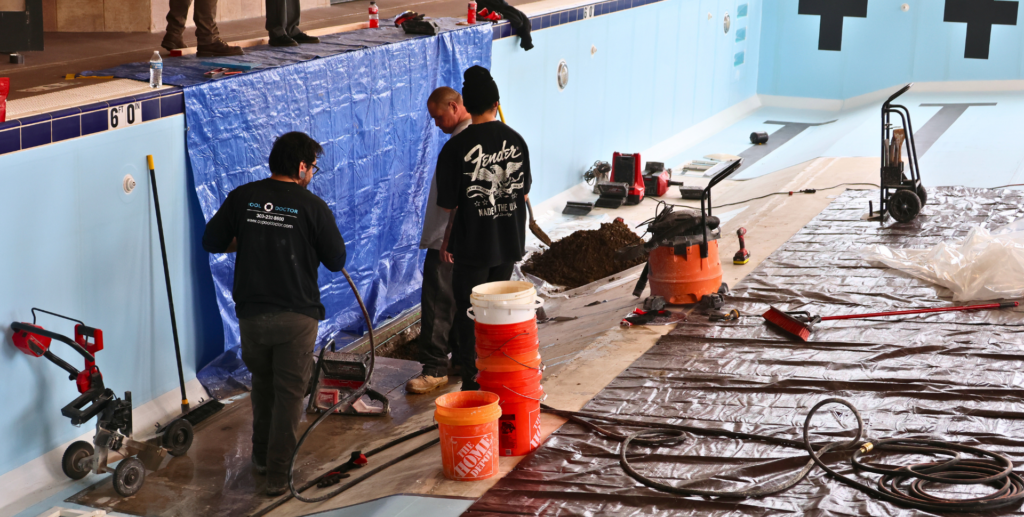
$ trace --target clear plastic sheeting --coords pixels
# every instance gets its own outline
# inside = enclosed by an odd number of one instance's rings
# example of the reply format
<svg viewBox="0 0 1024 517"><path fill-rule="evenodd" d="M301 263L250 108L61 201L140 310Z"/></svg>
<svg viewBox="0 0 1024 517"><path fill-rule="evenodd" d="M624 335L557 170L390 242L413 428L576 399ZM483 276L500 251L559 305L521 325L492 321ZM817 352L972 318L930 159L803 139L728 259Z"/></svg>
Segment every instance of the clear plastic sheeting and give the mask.
<svg viewBox="0 0 1024 517"><path fill-rule="evenodd" d="M1024 221L1018 221L1005 227L992 231L982 227L973 228L965 239L940 243L928 249L909 249L893 248L883 245L875 245L865 248L862 253L867 260L881 263L932 283L940 285L952 292L954 300L963 301L999 300L1024 297L1024 225Z"/></svg>
<svg viewBox="0 0 1024 517"><path fill-rule="evenodd" d="M900 318L830 321L814 325L808 342L802 342L765 323L760 315L771 305L787 310L806 310L822 316L952 305L949 294L919 279L863 260L857 252L870 243L901 248L925 248L968 235L974 227L998 228L1024 216L1024 193L1001 190L942 188L929 190L930 202L914 222L902 225L861 220L878 191L847 191L735 286L725 303L750 316L731 322L712 322L696 310L587 403L583 411L662 424L681 424L800 440L806 411L825 398L840 397L854 403L864 418L867 438L933 438L975 446L1008 456L1018 467L1024 463L1024 378L1020 374L1024 356L1024 309L924 314ZM626 516L737 516L741 515L890 516L936 515L891 505L836 481L817 468L792 488L769 497L738 499L671 495L643 486L623 472L618 461L621 444L572 422L563 426L480 499L463 515ZM689 435L683 444L671 447L630 445L629 463L648 478L676 486L723 490L763 487L791 475L808 461L806 451L750 440ZM848 440L857 421L850 411L830 405L814 419L810 441ZM826 455L825 460L836 471L873 487L880 476L852 470L849 452ZM990 487L954 488L925 482L924 489L938 496L962 498L994 492ZM937 456L887 455L868 456L865 461L894 465L936 460ZM983 515L1024 515L1018 506ZM607 426L617 433L635 432L635 427Z"/></svg>
<svg viewBox="0 0 1024 517"><path fill-rule="evenodd" d="M188 150L202 212L208 221L231 191L242 184L270 177L267 161L275 137L290 131L304 131L322 144L325 152L318 162L320 171L308 188L327 202L339 226L348 251L346 267L358 287L375 325L419 303L423 255L419 247L422 219L437 155L447 137L436 128L426 108L427 98L436 87L446 85L461 91L462 72L472 65L490 66L492 32L489 25L479 25L426 37L420 37L185 87ZM328 319L320 324L318 346L342 330L363 333L365 326L357 303L343 275L319 269L319 284ZM234 254L211 255L211 268L225 331L225 350L238 346L239 335L232 297ZM229 360L221 368L225 373L238 371Z"/></svg>

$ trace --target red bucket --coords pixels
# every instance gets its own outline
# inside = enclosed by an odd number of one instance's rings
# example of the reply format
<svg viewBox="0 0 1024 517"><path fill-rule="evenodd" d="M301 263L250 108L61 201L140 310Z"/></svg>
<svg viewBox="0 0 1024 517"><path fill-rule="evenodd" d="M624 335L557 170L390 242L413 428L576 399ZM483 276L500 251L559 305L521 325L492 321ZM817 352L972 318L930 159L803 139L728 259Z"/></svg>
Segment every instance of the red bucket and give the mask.
<svg viewBox="0 0 1024 517"><path fill-rule="evenodd" d="M539 343L536 317L526 322L504 325L491 325L475 323L476 349L479 357L491 357L492 352L500 350L509 355L519 355L538 350Z"/></svg>
<svg viewBox="0 0 1024 517"><path fill-rule="evenodd" d="M499 455L504 456L522 456L530 453L540 446L541 438L540 415L540 402L544 397L544 392L541 386L528 390L500 388L501 406L502 415L499 419Z"/></svg>
<svg viewBox="0 0 1024 517"><path fill-rule="evenodd" d="M484 391L489 391L500 395L504 395L497 390L503 389L518 392L532 391L536 389L540 386L543 376L543 372L538 369L523 369L518 371L504 372L480 371L476 379ZM502 396L502 403L506 398Z"/></svg>
<svg viewBox="0 0 1024 517"><path fill-rule="evenodd" d="M534 369L538 370L542 369L541 365L542 359L538 351L532 351L524 354L516 355L508 354L503 351L499 351L487 350L483 351L477 350L476 366L479 371L496 372L510 372L528 369Z"/></svg>

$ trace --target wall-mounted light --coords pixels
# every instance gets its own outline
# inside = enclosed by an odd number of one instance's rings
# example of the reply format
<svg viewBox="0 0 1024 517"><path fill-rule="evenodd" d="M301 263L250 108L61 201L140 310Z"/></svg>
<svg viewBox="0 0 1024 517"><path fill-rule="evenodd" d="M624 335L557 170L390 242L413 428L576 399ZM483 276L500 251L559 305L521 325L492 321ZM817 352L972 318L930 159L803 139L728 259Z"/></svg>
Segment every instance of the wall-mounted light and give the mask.
<svg viewBox="0 0 1024 517"><path fill-rule="evenodd" d="M596 46L592 45L590 49L590 53L592 57L593 56L596 54L597 50Z"/></svg>
<svg viewBox="0 0 1024 517"><path fill-rule="evenodd" d="M713 15L710 11L709 13L708 11L707 18L709 21L713 19Z"/></svg>
<svg viewBox="0 0 1024 517"><path fill-rule="evenodd" d="M731 26L731 21L730 16L728 12L724 13L723 24L724 33L728 34Z"/></svg>
<svg viewBox="0 0 1024 517"><path fill-rule="evenodd" d="M569 74L567 63L564 59L559 61L557 72L557 83L560 90L565 90L569 78L568 74Z"/></svg>
<svg viewBox="0 0 1024 517"><path fill-rule="evenodd" d="M900 7L903 12L905 12L909 11L910 7L908 3L903 3Z"/></svg>

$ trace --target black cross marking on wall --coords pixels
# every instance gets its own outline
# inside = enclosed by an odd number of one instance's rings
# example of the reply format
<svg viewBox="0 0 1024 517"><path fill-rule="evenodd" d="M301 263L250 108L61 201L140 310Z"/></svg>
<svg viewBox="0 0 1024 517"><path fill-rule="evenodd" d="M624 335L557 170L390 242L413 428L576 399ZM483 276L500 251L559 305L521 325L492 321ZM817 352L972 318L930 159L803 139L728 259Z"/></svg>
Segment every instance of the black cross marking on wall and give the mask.
<svg viewBox="0 0 1024 517"><path fill-rule="evenodd" d="M844 17L857 17L866 18L868 0L799 0L798 9L798 15L820 15L818 50L841 51Z"/></svg>
<svg viewBox="0 0 1024 517"><path fill-rule="evenodd" d="M1011 25L1016 25L1018 13L1018 1L974 0L946 0L944 15L944 22L967 23L964 58L988 59L992 28L992 24Z"/></svg>

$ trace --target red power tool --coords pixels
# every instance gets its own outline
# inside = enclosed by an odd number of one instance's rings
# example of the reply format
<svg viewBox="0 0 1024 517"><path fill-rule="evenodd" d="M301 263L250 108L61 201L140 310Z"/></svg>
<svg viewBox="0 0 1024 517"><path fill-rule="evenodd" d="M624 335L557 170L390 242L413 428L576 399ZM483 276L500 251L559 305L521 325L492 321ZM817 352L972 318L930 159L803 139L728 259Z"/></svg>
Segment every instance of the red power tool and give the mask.
<svg viewBox="0 0 1024 517"><path fill-rule="evenodd" d="M745 241L744 237L746 233L745 228L741 227L737 231L740 249L734 254L733 261L734 265L743 265L749 263L750 254L745 247Z"/></svg>
<svg viewBox="0 0 1024 517"><path fill-rule="evenodd" d="M184 455L192 443L193 433L190 423L182 418L169 426L164 434L164 447L134 441L133 436L131 391L126 392L123 399L117 397L111 389L105 387L102 375L96 364L95 354L104 348L102 330L85 325L82 321L40 309L32 308L33 323L14 322L10 325L14 333L11 340L21 352L33 357L44 357L67 372L71 380L75 380L81 395L61 409L61 414L70 419L72 424L78 426L96 417L96 432L92 444L78 440L67 447L62 460L62 469L69 478L79 480L91 472L99 474L107 472L108 454L112 451L118 453L120 461L114 472L113 483L116 493L125 497L133 495L142 487L147 469L156 471L167 452L176 456ZM36 311L75 322L75 339L44 329L36 324ZM67 344L85 359L85 367L81 372L49 350L53 339Z"/></svg>
<svg viewBox="0 0 1024 517"><path fill-rule="evenodd" d="M630 154L615 152L613 154L611 178L610 182L617 183L626 183L628 186L628 190L625 204L630 205L638 204L643 200L645 193L645 185L643 176L640 168L641 158L639 153Z"/></svg>

